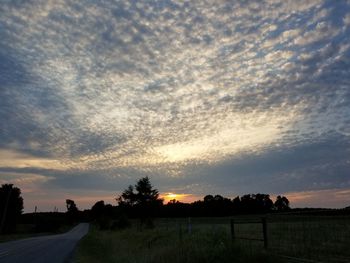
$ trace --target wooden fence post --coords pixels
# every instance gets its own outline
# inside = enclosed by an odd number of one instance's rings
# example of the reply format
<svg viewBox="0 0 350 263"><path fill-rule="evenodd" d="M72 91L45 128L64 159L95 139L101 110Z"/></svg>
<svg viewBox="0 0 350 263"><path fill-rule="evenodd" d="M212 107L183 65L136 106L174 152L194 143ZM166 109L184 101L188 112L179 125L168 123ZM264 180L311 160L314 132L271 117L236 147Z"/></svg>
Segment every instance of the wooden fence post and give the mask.
<svg viewBox="0 0 350 263"><path fill-rule="evenodd" d="M235 234L234 223L234 219L232 219L230 220L231 232L231 237L233 243L235 240Z"/></svg>
<svg viewBox="0 0 350 263"><path fill-rule="evenodd" d="M267 227L267 221L265 217L263 219L262 217L263 233L264 245L264 249L268 249L268 242Z"/></svg>

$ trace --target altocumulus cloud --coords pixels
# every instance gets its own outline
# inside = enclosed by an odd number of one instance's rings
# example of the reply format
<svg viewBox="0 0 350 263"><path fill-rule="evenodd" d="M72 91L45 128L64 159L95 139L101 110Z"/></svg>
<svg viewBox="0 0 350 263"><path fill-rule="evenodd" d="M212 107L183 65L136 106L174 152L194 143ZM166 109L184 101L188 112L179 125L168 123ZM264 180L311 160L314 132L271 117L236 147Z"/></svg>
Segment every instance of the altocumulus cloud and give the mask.
<svg viewBox="0 0 350 263"><path fill-rule="evenodd" d="M216 192L231 196L248 192L264 191L274 194L314 191L320 195L334 191L345 193L350 187L349 175L350 97L350 3L346 1L214 1L116 1L3 1L0 10L0 168L1 182L15 182L25 188L34 190L26 191L27 209L41 198L57 204L59 193L102 196L118 192L141 176L149 175L161 191L199 195ZM296 204L308 204L305 194L295 199ZM309 204L338 206L333 203L315 204L314 194ZM339 198L339 206L345 206L345 198ZM41 189L42 197L32 194Z"/></svg>

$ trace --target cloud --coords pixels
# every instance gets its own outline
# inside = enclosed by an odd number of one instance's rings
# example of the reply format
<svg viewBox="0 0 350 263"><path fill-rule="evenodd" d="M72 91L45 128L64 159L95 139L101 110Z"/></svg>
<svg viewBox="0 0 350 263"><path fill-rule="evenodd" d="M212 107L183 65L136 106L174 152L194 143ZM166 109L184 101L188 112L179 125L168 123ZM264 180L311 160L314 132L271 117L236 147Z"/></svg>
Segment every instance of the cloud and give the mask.
<svg viewBox="0 0 350 263"><path fill-rule="evenodd" d="M306 45L311 44L318 41L323 40L330 37L334 37L341 31L331 26L329 23L325 22L318 22L315 27L309 31L307 31L301 36L295 39L295 44L300 45Z"/></svg>
<svg viewBox="0 0 350 263"><path fill-rule="evenodd" d="M333 208L344 208L344 203L346 204L347 200L349 200L350 194L350 189L326 189L328 190L311 191L303 192L287 193L288 196L291 203L297 203L299 207L312 207Z"/></svg>
<svg viewBox="0 0 350 263"><path fill-rule="evenodd" d="M348 13L343 19L345 25L348 26L350 25L350 16Z"/></svg>
<svg viewBox="0 0 350 263"><path fill-rule="evenodd" d="M46 176L28 173L20 173L4 172L0 171L1 176L0 183L3 184L7 183L11 183L20 188L23 195L24 194L31 193L33 192L40 191L42 186L50 179L46 177Z"/></svg>
<svg viewBox="0 0 350 263"><path fill-rule="evenodd" d="M48 158L38 157L23 153L12 150L0 150L0 167L24 168L30 168L34 167L36 168L51 169L64 170L68 168L67 166L62 163L58 160ZM33 145L32 148L38 147L37 145Z"/></svg>
<svg viewBox="0 0 350 263"><path fill-rule="evenodd" d="M229 196L232 196L249 192L265 192L277 195L286 192L311 191L349 187L348 171L350 163L348 159L350 147L348 141L348 137L337 133L333 133L296 145L277 145L262 154L247 154L239 158L235 158L219 163L192 167L188 166L184 173L187 174L193 174L192 179L196 180L200 178L205 186L205 191L212 192L222 192Z"/></svg>
<svg viewBox="0 0 350 263"><path fill-rule="evenodd" d="M350 120L349 61L350 52L349 39L348 7L345 2L331 3L327 1L282 1L218 2L215 6L206 1L196 2L157 1L151 2L118 2L111 1L80 3L62 1L6 2L0 8L0 21L2 25L0 51L0 148L2 153L10 153L12 157L1 163L1 167L44 169L43 176L52 176L51 170L55 171L53 185L81 187L105 189L106 185L117 187L132 178L152 173L165 189L194 185L202 178L206 178L205 187L216 183L207 177L200 177L192 168L188 180L183 175L189 167L217 167L221 163L223 168L217 172L224 177L227 162L244 162L243 156L270 156L272 149L280 147L281 151L310 145L337 132L348 137ZM274 161L271 166L279 168L285 174L303 173L311 168L306 161L303 167L287 170ZM243 172L239 180L250 186L248 176ZM307 175L302 183L312 185L314 177ZM106 175L111 173L122 174L125 181ZM291 189L282 179L280 188ZM318 172L331 177L327 169ZM166 185L176 174L179 178ZM343 152L340 145L333 152ZM333 187L341 182L334 178ZM99 170L103 175L99 183Z"/></svg>

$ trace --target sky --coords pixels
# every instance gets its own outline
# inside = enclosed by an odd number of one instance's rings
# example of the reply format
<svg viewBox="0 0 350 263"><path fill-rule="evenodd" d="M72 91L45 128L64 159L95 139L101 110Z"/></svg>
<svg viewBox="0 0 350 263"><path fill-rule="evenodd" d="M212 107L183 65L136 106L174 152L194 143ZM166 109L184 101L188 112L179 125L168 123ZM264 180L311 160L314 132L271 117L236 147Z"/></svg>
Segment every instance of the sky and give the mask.
<svg viewBox="0 0 350 263"><path fill-rule="evenodd" d="M197 200L208 194L219 194L230 198L249 193L268 193L273 197L282 194L289 198L293 207L344 207L350 205L350 1L296 0L234 1L224 0L176 1L168 0L136 1L88 0L84 1L64 0L1 0L0 11L0 183L12 183L21 188L26 212L32 212L37 205L39 211L65 210L65 198L74 199L80 209L89 208L98 200L116 205L115 198L129 185L147 175L163 197L172 192L181 202Z"/></svg>

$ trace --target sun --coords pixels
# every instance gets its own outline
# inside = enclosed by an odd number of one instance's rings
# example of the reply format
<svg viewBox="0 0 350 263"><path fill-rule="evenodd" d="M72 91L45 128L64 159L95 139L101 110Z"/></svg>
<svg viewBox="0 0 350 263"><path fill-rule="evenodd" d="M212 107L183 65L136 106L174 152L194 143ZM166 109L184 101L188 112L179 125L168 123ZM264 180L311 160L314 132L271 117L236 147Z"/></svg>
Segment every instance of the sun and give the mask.
<svg viewBox="0 0 350 263"><path fill-rule="evenodd" d="M168 203L170 201L175 199L176 201L180 201L180 200L182 196L181 194L177 194L169 192L170 193L166 193L162 195L161 194L161 199L162 197L164 199L164 203Z"/></svg>
<svg viewBox="0 0 350 263"><path fill-rule="evenodd" d="M165 197L170 200L173 199L175 199L179 197L179 195L177 194L172 193L168 193Z"/></svg>
<svg viewBox="0 0 350 263"><path fill-rule="evenodd" d="M185 202L190 202L194 201L197 196L194 196L190 194L177 193L167 192L169 193L161 194L161 198L163 198L165 204L169 202L170 201L175 199L176 201Z"/></svg>

